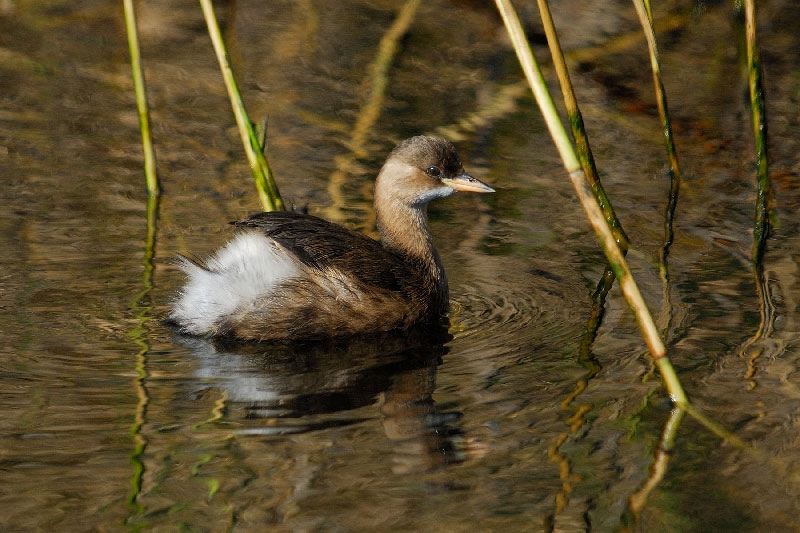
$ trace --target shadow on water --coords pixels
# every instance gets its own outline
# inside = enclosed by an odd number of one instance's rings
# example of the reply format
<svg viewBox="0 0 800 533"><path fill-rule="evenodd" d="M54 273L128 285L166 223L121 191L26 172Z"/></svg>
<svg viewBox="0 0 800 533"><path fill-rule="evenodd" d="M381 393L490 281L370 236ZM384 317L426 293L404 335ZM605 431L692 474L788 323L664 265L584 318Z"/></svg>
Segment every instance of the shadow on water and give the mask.
<svg viewBox="0 0 800 533"><path fill-rule="evenodd" d="M220 423L247 420L247 428L233 431L239 435L282 435L309 432L364 422L363 409L357 417L351 413L364 407L375 406L374 417L380 416L386 437L394 448L394 473L427 472L463 460L462 435L456 424L462 414L452 411L440 411L433 400L437 370L447 349L445 343L452 338L445 329L427 329L366 336L350 339L289 345L240 342L174 335L175 342L189 349L196 363L193 395L200 396L210 390L224 393L224 403Z"/></svg>

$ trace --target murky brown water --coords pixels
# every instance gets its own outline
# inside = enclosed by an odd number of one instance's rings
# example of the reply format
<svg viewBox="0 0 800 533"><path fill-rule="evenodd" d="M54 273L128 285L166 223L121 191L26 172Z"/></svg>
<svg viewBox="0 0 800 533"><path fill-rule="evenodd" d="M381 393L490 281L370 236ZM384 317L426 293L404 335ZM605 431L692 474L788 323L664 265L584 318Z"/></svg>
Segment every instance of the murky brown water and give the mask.
<svg viewBox="0 0 800 533"><path fill-rule="evenodd" d="M669 404L618 288L609 295L605 320L589 352L580 350L593 291L604 270L603 258L529 95L492 5L475 2L426 2L419 9L388 74L386 96L375 124L362 122L377 45L399 10L399 2L221 2L217 6L252 117L269 116L269 156L286 201L369 232L371 180L394 142L414 133L437 133L455 140L468 169L498 189L494 196L457 196L431 206L432 227L450 278L454 305L452 339L382 338L303 350L227 346L176 337L159 322L182 277L169 260L181 251L203 256L229 238L226 222L259 209L198 4L190 1L140 1L141 34L162 187L152 292L143 285L146 221L140 146L120 4L98 1L0 1L0 171L2 175L0 332L0 523L2 530L186 530L613 531L628 523L627 499L644 485ZM653 491L635 528L642 531L800 531L800 387L798 333L798 133L800 10L793 2L759 2L771 133L771 166L779 225L770 241L765 266L778 311L770 337L742 350L759 326L759 307L749 263L755 192L750 122L727 2L673 2L657 6L656 18L672 29L659 33L666 83L685 181L678 206L667 307L657 267L668 182L643 39L630 4L562 0L551 7L571 55L574 81L607 191L632 242L631 266L665 333L671 357L692 400L708 415L765 454L756 458L725 443L688 417L683 421L666 477ZM537 40L536 9L522 9Z"/></svg>

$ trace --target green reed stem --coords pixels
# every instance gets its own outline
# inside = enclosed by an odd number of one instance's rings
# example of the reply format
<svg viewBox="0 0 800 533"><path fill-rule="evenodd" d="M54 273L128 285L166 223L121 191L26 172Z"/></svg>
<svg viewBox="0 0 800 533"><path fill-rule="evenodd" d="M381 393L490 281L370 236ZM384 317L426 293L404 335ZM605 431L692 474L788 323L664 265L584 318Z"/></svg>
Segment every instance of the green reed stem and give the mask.
<svg viewBox="0 0 800 533"><path fill-rule="evenodd" d="M139 347L136 357L134 385L139 399L134 423L129 432L134 440L134 449L130 456L133 472L130 492L127 498L127 503L134 508L134 514L128 518L128 522L145 512L145 506L138 501L141 492L145 469L143 458L147 445L147 440L141 431L145 423L149 396L145 381L149 376L146 365L146 358L149 348L145 324L150 318L152 307L148 298L153 286L154 263L160 189L156 168L155 152L153 147L149 119L149 108L147 100L133 0L123 0L125 21L131 60L131 65L142 140L146 183L148 191L147 212L147 236L145 246L143 287L131 307L136 311L137 327L127 334Z"/></svg>
<svg viewBox="0 0 800 533"><path fill-rule="evenodd" d="M680 405L689 402L667 355L651 315L625 260L624 256L587 180L560 118L526 38L518 17L509 0L495 0L521 65L553 139L581 203L593 228L598 236L609 263L619 281L623 293L634 314L645 341L673 401Z"/></svg>
<svg viewBox="0 0 800 533"><path fill-rule="evenodd" d="M135 12L132 0L123 0L124 14L129 48L131 59L131 66L143 147L145 178L149 195L157 197L160 193L160 189L157 175L155 153L152 142L149 117L149 108L147 100L144 76L141 64L141 58Z"/></svg>
<svg viewBox="0 0 800 533"><path fill-rule="evenodd" d="M210 36L220 67L233 110L237 125L254 179L260 202L265 211L284 210L284 205L277 186L265 156L260 142L247 113L232 70L229 57L225 46L213 8L211 0L200 0L201 5Z"/></svg>
<svg viewBox="0 0 800 533"><path fill-rule="evenodd" d="M568 118L581 165L606 219L615 235L616 239L623 251L627 251L629 241L613 209L600 180L585 128L581 112L579 108L563 52L562 52L547 0L537 0L549 48L561 89Z"/></svg>
<svg viewBox="0 0 800 533"><path fill-rule="evenodd" d="M522 69L530 86L536 101L539 106L546 124L556 146L558 152L566 169L570 173L582 168L559 116L538 65L533 55L516 12L509 0L494 0L508 32Z"/></svg>
<svg viewBox="0 0 800 533"><path fill-rule="evenodd" d="M670 190L665 215L664 230L665 234L660 256L660 273L662 280L666 283L668 279L668 265L667 261L670 247L674 239L673 221L679 193L681 180L681 174L668 110L667 99L660 67L660 62L649 0L632 0L643 29L648 47L658 109L666 148L670 166Z"/></svg>
<svg viewBox="0 0 800 533"><path fill-rule="evenodd" d="M585 326L580 345L580 355L579 362L584 366L593 369L595 374L600 370L599 363L592 353L592 346L595 340L605 314L606 308L605 309L606 298L612 287L616 278L611 267L607 264L594 292L591 297L591 303L592 303L590 315Z"/></svg>
<svg viewBox="0 0 800 533"><path fill-rule="evenodd" d="M601 183L584 125L583 118L576 98L564 55L558 37L547 0L537 0L540 14L557 77L559 81L564 102L580 162L586 177L623 254L627 252L629 240L616 216L610 201ZM581 344L581 361L591 361L593 365L597 363L591 354L591 348L605 311L605 299L615 280L611 267L607 265L605 271L592 298L592 311ZM599 370L598 366L590 373L592 377Z"/></svg>
<svg viewBox="0 0 800 533"><path fill-rule="evenodd" d="M761 303L761 323L757 337L766 335L773 321L774 309L766 282L763 269L763 259L771 227L771 220L774 215L771 211L769 204L771 185L768 169L767 127L765 93L762 81L762 70L757 43L755 9L754 0L745 0L744 5L748 78L755 147L755 159L757 171L757 190L754 229L754 238L751 254L751 262Z"/></svg>

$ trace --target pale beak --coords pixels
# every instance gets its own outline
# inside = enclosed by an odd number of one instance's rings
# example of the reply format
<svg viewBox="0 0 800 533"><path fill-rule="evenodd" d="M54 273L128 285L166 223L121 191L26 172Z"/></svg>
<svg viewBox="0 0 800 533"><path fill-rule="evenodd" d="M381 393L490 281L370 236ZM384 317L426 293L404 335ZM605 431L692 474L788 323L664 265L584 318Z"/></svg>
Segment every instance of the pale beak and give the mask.
<svg viewBox="0 0 800 533"><path fill-rule="evenodd" d="M475 178L465 173L462 173L452 178L442 178L441 181L456 191L469 192L488 193L495 192L495 190L486 184Z"/></svg>

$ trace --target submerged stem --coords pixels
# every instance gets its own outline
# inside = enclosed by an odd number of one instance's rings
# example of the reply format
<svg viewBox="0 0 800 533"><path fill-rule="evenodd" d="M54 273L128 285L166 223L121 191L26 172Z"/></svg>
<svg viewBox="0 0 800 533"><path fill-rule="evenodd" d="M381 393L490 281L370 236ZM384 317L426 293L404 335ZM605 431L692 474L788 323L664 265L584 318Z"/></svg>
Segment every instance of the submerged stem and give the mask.
<svg viewBox="0 0 800 533"><path fill-rule="evenodd" d="M639 490L628 498L628 510L636 521L645 505L651 492L658 486L665 476L677 435L677 431L686 412L682 407L675 407L671 412L662 430L661 437L654 453L654 460L650 467L649 475Z"/></svg>
<svg viewBox="0 0 800 533"><path fill-rule="evenodd" d="M129 458L133 468L133 475L131 479L131 488L126 501L134 510L133 515L126 520L130 522L143 514L146 508L139 500L141 494L145 471L145 466L143 458L148 445L148 439L142 431L147 421L147 413L150 399L147 384L149 373L147 366L147 356L150 350L148 338L147 322L152 318L152 304L150 300L150 293L154 287L155 266L154 262L157 236L159 208L159 195L150 195L147 204L147 226L144 256L142 263L144 267L142 282L142 289L132 302L131 307L136 313L136 326L126 334L139 347L135 361L134 388L138 399L133 424L129 431L134 443L134 449Z"/></svg>

